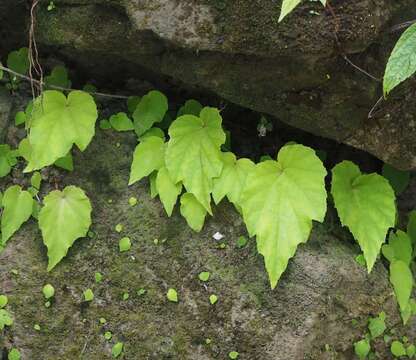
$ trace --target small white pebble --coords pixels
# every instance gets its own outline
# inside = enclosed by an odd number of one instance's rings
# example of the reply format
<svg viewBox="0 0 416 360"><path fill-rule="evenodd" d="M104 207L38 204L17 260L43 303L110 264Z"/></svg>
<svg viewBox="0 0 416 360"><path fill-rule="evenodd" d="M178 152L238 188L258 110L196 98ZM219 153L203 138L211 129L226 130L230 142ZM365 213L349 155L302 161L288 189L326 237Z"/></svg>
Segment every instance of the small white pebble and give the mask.
<svg viewBox="0 0 416 360"><path fill-rule="evenodd" d="M213 236L214 239L218 241L224 238L224 235L218 232L216 232Z"/></svg>

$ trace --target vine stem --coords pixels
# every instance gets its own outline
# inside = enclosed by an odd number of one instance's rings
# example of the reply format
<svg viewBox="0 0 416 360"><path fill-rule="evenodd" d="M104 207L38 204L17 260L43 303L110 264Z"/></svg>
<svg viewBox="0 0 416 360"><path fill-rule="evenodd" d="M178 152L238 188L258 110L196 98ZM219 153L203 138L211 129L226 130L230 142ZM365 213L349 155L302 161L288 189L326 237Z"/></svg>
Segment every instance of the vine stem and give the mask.
<svg viewBox="0 0 416 360"><path fill-rule="evenodd" d="M0 70L2 70L17 77L25 80L32 83L32 82L38 85L39 86L46 86L45 82L34 79L22 74L16 72L0 64ZM117 95L99 92L95 92L87 91L83 90L83 91L95 96L111 98L118 99L128 99L129 97L130 96L121 95ZM49 87L58 90L65 91L69 91L80 90L78 89L70 88L52 85L47 85Z"/></svg>

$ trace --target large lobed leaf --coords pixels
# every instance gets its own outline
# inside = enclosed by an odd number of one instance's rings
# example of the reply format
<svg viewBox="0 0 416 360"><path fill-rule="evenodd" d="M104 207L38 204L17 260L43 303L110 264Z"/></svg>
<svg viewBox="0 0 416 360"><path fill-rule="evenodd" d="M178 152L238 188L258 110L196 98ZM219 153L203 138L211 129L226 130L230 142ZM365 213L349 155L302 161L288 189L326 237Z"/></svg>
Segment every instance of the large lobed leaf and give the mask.
<svg viewBox="0 0 416 360"><path fill-rule="evenodd" d="M182 182L188 192L194 195L197 199L211 215L210 197L213 187L213 179L220 176L223 166L222 157L220 149L221 145L225 142L225 134L221 126L222 119L217 109L206 107L201 112L199 117L192 115L185 115L180 117L173 122L169 129L170 140L168 144L166 155L166 165L172 180L175 183Z"/></svg>
<svg viewBox="0 0 416 360"><path fill-rule="evenodd" d="M31 148L29 163L24 171L29 172L52 164L58 159L67 155L74 143L82 152L88 146L95 132L95 123L98 115L96 105L91 95L81 91L71 91L67 98L63 93L53 90L45 91L41 97L37 98L34 104L30 126L29 141Z"/></svg>
<svg viewBox="0 0 416 360"><path fill-rule="evenodd" d="M416 24L412 24L402 35L396 44L388 61L384 75L383 88L384 95L387 96L395 87L415 73L416 69Z"/></svg>
<svg viewBox="0 0 416 360"><path fill-rule="evenodd" d="M44 205L39 214L39 224L42 234L44 243L48 249L48 256L49 260L48 267L48 271L52 270L66 255L68 250L78 238L86 236L91 223L91 214L92 210L90 202L83 190L74 186L68 186L62 191L51 191L44 199Z"/></svg>
<svg viewBox="0 0 416 360"><path fill-rule="evenodd" d="M266 267L272 288L275 288L280 277L286 268L290 258L294 256L298 245L307 241L312 228L312 220L323 221L326 211L326 198L325 181L326 171L321 161L312 149L301 145L287 145L280 150L277 161L268 160L256 165L255 169L249 175L246 181L246 185L240 200L245 223L251 236L256 235L258 251L264 256Z"/></svg>
<svg viewBox="0 0 416 360"><path fill-rule="evenodd" d="M25 222L29 219L32 213L33 203L33 199L31 195L28 191L24 191L19 185L15 185L8 188L5 192L2 200L3 212L1 219L1 240L0 245L5 245L10 238L21 226Z"/></svg>
<svg viewBox="0 0 416 360"><path fill-rule="evenodd" d="M358 167L350 161L343 161L334 167L332 171L332 186L331 191L339 217L343 226L347 226L359 244L366 260L368 271L370 272L374 265L389 228L394 227L396 214L395 199L395 194L388 181L383 177L377 174L367 174L363 175Z"/></svg>

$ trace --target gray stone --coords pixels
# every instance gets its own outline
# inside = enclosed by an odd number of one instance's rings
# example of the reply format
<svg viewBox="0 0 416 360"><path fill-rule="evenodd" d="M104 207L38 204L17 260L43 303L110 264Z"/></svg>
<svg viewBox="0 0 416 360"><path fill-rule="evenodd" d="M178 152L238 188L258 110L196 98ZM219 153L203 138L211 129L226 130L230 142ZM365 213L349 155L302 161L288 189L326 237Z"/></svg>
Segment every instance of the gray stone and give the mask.
<svg viewBox="0 0 416 360"><path fill-rule="evenodd" d="M412 0L403 0L399 2L363 0L332 3L335 19L329 10L324 10L319 3L307 1L281 23L277 22L280 10L279 1L225 0L57 0L55 11L47 11L45 6L39 7L37 36L39 43L77 64L89 74L104 81L142 77L152 80L166 75L190 87L198 87L212 92L234 103L271 115L295 127L363 149L401 169L416 169L416 135L413 91L406 85L383 104L374 118L367 119L370 110L381 95L381 85L345 61L343 54L358 66L378 77L382 77L387 58L397 37L387 33L390 24L413 18L416 14Z"/></svg>

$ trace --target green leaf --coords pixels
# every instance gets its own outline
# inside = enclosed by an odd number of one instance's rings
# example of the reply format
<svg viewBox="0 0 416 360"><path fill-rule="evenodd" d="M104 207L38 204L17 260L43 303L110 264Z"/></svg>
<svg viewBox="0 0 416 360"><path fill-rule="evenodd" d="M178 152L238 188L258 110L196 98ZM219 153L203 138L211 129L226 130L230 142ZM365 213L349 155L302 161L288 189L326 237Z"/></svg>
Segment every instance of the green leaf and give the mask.
<svg viewBox="0 0 416 360"><path fill-rule="evenodd" d="M7 305L8 301L8 299L6 295L0 295L0 309L5 307Z"/></svg>
<svg viewBox="0 0 416 360"><path fill-rule="evenodd" d="M122 230L123 232L123 225L120 223L115 226L115 231L119 233L121 233Z"/></svg>
<svg viewBox="0 0 416 360"><path fill-rule="evenodd" d="M112 349L112 357L115 358L119 357L121 354L123 350L124 344L121 342L119 342L115 344Z"/></svg>
<svg viewBox="0 0 416 360"><path fill-rule="evenodd" d="M110 123L107 119L102 119L101 121L100 119L99 125L100 129L105 130L111 129L112 127Z"/></svg>
<svg viewBox="0 0 416 360"><path fill-rule="evenodd" d="M267 270L272 288L275 288L280 277L286 268L290 258L294 256L298 245L307 241L312 228L312 220L323 221L326 211L326 198L325 181L326 171L321 161L312 149L301 145L290 145L282 147L278 155L277 161L268 160L257 164L255 170L249 174L240 202L243 213L243 217L250 235L257 236L257 249L264 257Z"/></svg>
<svg viewBox="0 0 416 360"><path fill-rule="evenodd" d="M212 214L210 204L213 185L213 178L220 177L223 166L222 157L220 149L221 145L225 142L225 134L221 125L222 119L217 109L205 107L201 112L200 117L189 115L185 115L175 120L169 128L170 141L169 139L166 155L166 165L174 183L182 182L187 191L195 196L197 200L201 203L210 214Z"/></svg>
<svg viewBox="0 0 416 360"><path fill-rule="evenodd" d="M130 197L128 201L129 205L133 207L137 205L138 201L136 197Z"/></svg>
<svg viewBox="0 0 416 360"><path fill-rule="evenodd" d="M392 342L391 347L391 352L394 356L398 357L407 355L406 354L406 350L403 344L399 341L396 340Z"/></svg>
<svg viewBox="0 0 416 360"><path fill-rule="evenodd" d="M383 177L377 174L361 174L360 169L356 165L349 161L343 161L334 167L332 171L332 184L331 191L342 225L348 227L356 240L357 240L364 254L369 273L373 267L379 253L381 246L385 240L386 234L389 228L394 227L396 214L395 197L394 192L387 180Z"/></svg>
<svg viewBox="0 0 416 360"><path fill-rule="evenodd" d="M16 163L16 157L13 151L11 150L9 145L0 145L0 178L5 176L9 174L12 168Z"/></svg>
<svg viewBox="0 0 416 360"><path fill-rule="evenodd" d="M383 255L391 262L395 260L401 260L409 266L411 261L413 257L413 250L411 241L409 237L405 232L399 230L395 233L391 232L389 236L389 242L387 245L383 245L382 250Z"/></svg>
<svg viewBox="0 0 416 360"><path fill-rule="evenodd" d="M12 348L8 355L8 360L20 360L21 358L20 352L15 348Z"/></svg>
<svg viewBox="0 0 416 360"><path fill-rule="evenodd" d="M111 125L115 130L120 132L134 130L134 126L132 120L128 117L126 113L122 112L120 112L115 115L112 115L109 120L109 121Z"/></svg>
<svg viewBox="0 0 416 360"><path fill-rule="evenodd" d="M370 332L372 338L374 339L382 335L386 329L385 320L385 315L377 316L379 317L369 319L369 323L368 328Z"/></svg>
<svg viewBox="0 0 416 360"><path fill-rule="evenodd" d="M52 71L50 75L45 77L45 80L46 88L50 88L51 86L55 86L65 88L70 88L72 84L68 76L68 71L65 66L57 66L52 69Z"/></svg>
<svg viewBox="0 0 416 360"><path fill-rule="evenodd" d="M219 204L222 199L227 196L229 200L235 204L238 204L248 176L250 172L254 171L256 165L250 160L244 158L237 160L233 153L230 152L222 154L224 166L221 174L219 178L214 179L213 186L213 198L216 204Z"/></svg>
<svg viewBox="0 0 416 360"><path fill-rule="evenodd" d="M214 294L211 294L209 297L210 304L213 305L218 302L218 296Z"/></svg>
<svg viewBox="0 0 416 360"><path fill-rule="evenodd" d="M32 176L30 181L32 186L38 190L40 189L41 181L42 181L42 177L40 173L38 172L34 172Z"/></svg>
<svg viewBox="0 0 416 360"><path fill-rule="evenodd" d="M167 293L167 295L166 295L168 300L172 302L178 302L178 295L176 290L172 288L170 288Z"/></svg>
<svg viewBox="0 0 416 360"><path fill-rule="evenodd" d="M408 186L410 181L410 172L408 171L403 171L396 169L388 164L384 164L383 167L382 171L382 175L389 181L396 194L396 195L400 195Z"/></svg>
<svg viewBox="0 0 416 360"><path fill-rule="evenodd" d="M390 265L390 281L393 286L396 296L397 301L399 305L401 311L405 311L410 299L412 289L413 285L413 276L411 271L408 265L404 262L400 260L394 260Z"/></svg>
<svg viewBox="0 0 416 360"><path fill-rule="evenodd" d="M119 251L121 252L125 252L129 250L130 250L131 246L131 241L129 237L124 237L120 239L119 244Z"/></svg>
<svg viewBox="0 0 416 360"><path fill-rule="evenodd" d="M22 190L20 186L15 185L8 188L5 192L2 201L2 205L4 208L1 220L2 245L4 246L11 237L21 226L25 222L30 218L32 212L33 200L30 193Z"/></svg>
<svg viewBox="0 0 416 360"><path fill-rule="evenodd" d="M28 72L29 68L29 63L28 48L24 47L16 51L11 52L8 56L7 63L7 67L12 70L20 74L25 74Z"/></svg>
<svg viewBox="0 0 416 360"><path fill-rule="evenodd" d="M63 93L53 90L43 92L43 96L35 100L29 136L29 141L32 150L29 162L25 172L33 171L52 164L60 158L66 156L75 143L81 151L84 151L90 142L95 132L95 123L98 115L96 105L91 95L81 91L73 91L69 93L68 99Z"/></svg>
<svg viewBox="0 0 416 360"><path fill-rule="evenodd" d="M130 96L127 100L127 104L128 110L130 114L133 114L141 100L141 97L137 96Z"/></svg>
<svg viewBox="0 0 416 360"><path fill-rule="evenodd" d="M47 284L43 287L42 292L44 296L47 300L53 297L55 293L55 289L54 288L51 284Z"/></svg>
<svg viewBox="0 0 416 360"><path fill-rule="evenodd" d="M383 92L386 97L395 87L415 73L416 69L416 24L413 24L403 33L393 49L387 64L384 76L383 85Z"/></svg>
<svg viewBox="0 0 416 360"><path fill-rule="evenodd" d="M178 117L185 115L193 115L199 117L200 113L203 108L203 107L199 101L191 99L187 101L186 101L184 105L180 108L177 114L177 118Z"/></svg>
<svg viewBox="0 0 416 360"><path fill-rule="evenodd" d="M101 283L103 279L103 275L99 272L95 272L94 279L95 277L95 282L97 283Z"/></svg>
<svg viewBox="0 0 416 360"><path fill-rule="evenodd" d="M48 249L48 259L49 257L48 271L52 270L65 256L68 250L77 239L81 237L85 237L91 224L91 214L92 208L89 200L81 188L73 186L68 186L62 191L55 190L48 194L44 199L44 205L39 214L39 226L41 230L44 242Z"/></svg>
<svg viewBox="0 0 416 360"><path fill-rule="evenodd" d="M148 94L142 97L133 114L134 122L134 127L137 135L140 136L142 135L154 125L154 123L162 121L168 109L168 103L167 99L165 95L158 91L150 91Z"/></svg>
<svg viewBox="0 0 416 360"><path fill-rule="evenodd" d="M237 359L238 359L239 355L239 353L235 351L231 351L228 355L230 359L234 360Z"/></svg>
<svg viewBox="0 0 416 360"><path fill-rule="evenodd" d="M157 173L156 182L156 187L161 201L165 209L168 216L170 217L172 213L173 209L178 197L182 191L182 184L180 183L176 184L172 181L168 171L166 167L162 167Z"/></svg>
<svg viewBox="0 0 416 360"><path fill-rule="evenodd" d="M58 159L54 162L54 165L68 171L72 171L74 170L73 159L71 152L70 151L67 155Z"/></svg>
<svg viewBox="0 0 416 360"><path fill-rule="evenodd" d="M283 0L281 11L278 21L279 22L280 22L290 13L300 4L302 0Z"/></svg>
<svg viewBox="0 0 416 360"><path fill-rule="evenodd" d="M240 248L241 248L245 247L248 242L248 239L244 236L240 236L237 240L237 247Z"/></svg>
<svg viewBox="0 0 416 360"><path fill-rule="evenodd" d="M22 111L20 111L16 113L15 118L15 126L18 126L25 123L26 121L26 113Z"/></svg>
<svg viewBox="0 0 416 360"><path fill-rule="evenodd" d="M164 166L164 162L166 146L163 140L158 137L153 136L145 139L138 144L134 152L132 165L130 174L129 185L131 185L145 177L150 175L154 171L159 169Z"/></svg>
<svg viewBox="0 0 416 360"><path fill-rule="evenodd" d="M416 354L416 349L415 345L412 344L406 348L406 354L409 358L413 358Z"/></svg>
<svg viewBox="0 0 416 360"><path fill-rule="evenodd" d="M371 349L369 342L367 339L363 339L359 341L355 343L354 342L354 347L355 353L361 360L366 359L366 358L369 353Z"/></svg>
<svg viewBox="0 0 416 360"><path fill-rule="evenodd" d="M93 301L94 297L94 295L93 291L90 288L86 289L83 293L84 301L89 302Z"/></svg>
<svg viewBox="0 0 416 360"><path fill-rule="evenodd" d="M13 319L9 313L9 312L4 309L0 309L0 330L3 330L5 326L11 326L13 323Z"/></svg>
<svg viewBox="0 0 416 360"><path fill-rule="evenodd" d="M203 281L204 282L208 281L210 277L210 272L200 272L198 276L199 280Z"/></svg>
<svg viewBox="0 0 416 360"><path fill-rule="evenodd" d="M207 211L203 205L196 199L194 195L189 193L186 193L182 195L180 200L181 204L180 210L181 214L186 220L189 226L196 232L200 232L204 224L205 218Z"/></svg>

